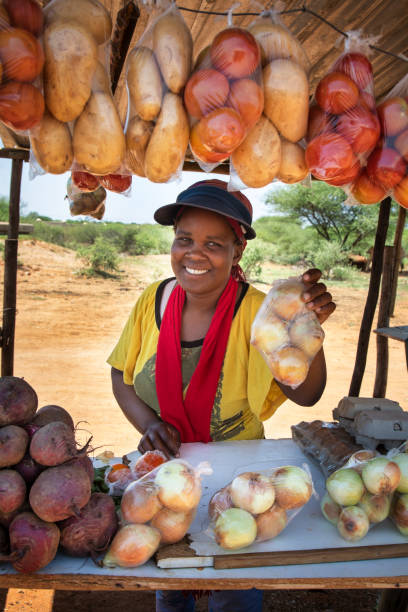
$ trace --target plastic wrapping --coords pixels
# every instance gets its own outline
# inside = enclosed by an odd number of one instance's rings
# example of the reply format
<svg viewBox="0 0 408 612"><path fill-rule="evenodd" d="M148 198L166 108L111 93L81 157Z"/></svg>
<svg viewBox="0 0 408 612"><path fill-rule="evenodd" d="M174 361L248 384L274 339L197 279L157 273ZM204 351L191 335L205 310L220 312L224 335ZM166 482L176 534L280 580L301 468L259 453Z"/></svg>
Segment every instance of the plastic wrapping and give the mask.
<svg viewBox="0 0 408 612"><path fill-rule="evenodd" d="M193 156L204 171L210 171L220 162L229 158L232 153L242 142L261 116L264 104L260 49L253 35L248 30L230 25L215 36L210 46L199 57L184 90L184 101L189 117L191 127L190 138L190 148Z"/></svg>
<svg viewBox="0 0 408 612"><path fill-rule="evenodd" d="M263 187L275 179L291 184L304 180L309 173L305 160L304 139L307 127L309 102L309 89L308 74L310 67L308 59L301 45L297 40L281 22L277 10L266 10L248 26L248 30L258 42L261 52L262 76L264 95L264 104L263 113L258 122L231 156L233 182L235 174L246 187Z"/></svg>
<svg viewBox="0 0 408 612"><path fill-rule="evenodd" d="M98 186L96 190L87 192L82 192L73 185L71 177L67 180L67 192L66 199L68 199L70 212L71 216L84 215L95 216L95 218L99 219L103 217L106 197L106 191L103 186Z"/></svg>
<svg viewBox="0 0 408 612"><path fill-rule="evenodd" d="M130 173L147 177L151 182L164 183L180 176L188 144L189 125L187 115L183 105L182 92L191 72L193 42L190 31L176 5L172 4L161 13L146 30L142 37L128 55L126 67L126 78L128 94L128 112L125 131L126 137L126 167Z"/></svg>
<svg viewBox="0 0 408 612"><path fill-rule="evenodd" d="M306 379L311 362L321 347L324 339L324 333L315 313L308 310L301 297L305 287L300 278L293 277L283 280L276 280L264 300L254 319L251 330L251 342L261 353L276 380L293 388L297 387Z"/></svg>
<svg viewBox="0 0 408 612"><path fill-rule="evenodd" d="M41 40L43 25L43 14L41 6L34 0L20 0L16 3L11 0L6 0L0 7L0 119L5 125L18 132L26 132L41 122L45 107L42 91L41 75L44 63L44 52Z"/></svg>
<svg viewBox="0 0 408 612"><path fill-rule="evenodd" d="M394 495L401 492L400 484L402 472L398 463L398 459L394 461L396 454L391 451L386 455L380 455L375 451L363 449L354 453L342 467L331 474L326 481L326 492L321 501L321 508L323 516L337 528L341 536L347 541L354 542L364 538L370 529L390 517L394 503ZM408 491L408 475L402 486L402 491Z"/></svg>
<svg viewBox="0 0 408 612"><path fill-rule="evenodd" d="M366 176L364 184L355 185L351 193L358 201L370 199L372 192L379 195L373 195L372 199L379 201L387 195L391 195L401 206L408 208L408 104L407 100L408 92L408 76L406 75L385 98L377 108L381 129L381 135L376 147L367 160Z"/></svg>
<svg viewBox="0 0 408 612"><path fill-rule="evenodd" d="M177 542L183 538L193 521L202 494L201 475L211 474L212 470L207 462L200 463L195 469L186 460L174 459L164 463L127 486L122 496L120 509L121 525L103 561L104 566L135 567L144 563L155 553L160 544L168 544Z"/></svg>
<svg viewBox="0 0 408 612"><path fill-rule="evenodd" d="M316 89L313 103L310 109L307 138L306 161L313 176L331 185L351 188L355 181L364 180L367 158L376 146L380 133L380 126L375 107L374 84L372 67L367 55L369 49L367 40L364 40L359 32L348 32L348 36L345 40L345 51L336 61L329 72L319 82Z"/></svg>
<svg viewBox="0 0 408 612"><path fill-rule="evenodd" d="M218 545L226 549L239 549L249 547L253 542L270 540L279 535L294 517L309 500L313 492L313 485L310 472L298 466L284 465L275 469L256 472L244 472L239 474L223 488L214 493L209 503L208 511L210 522L207 532L210 537L214 537Z"/></svg>
<svg viewBox="0 0 408 612"><path fill-rule="evenodd" d="M157 467L168 460L161 451L155 450L153 451L147 451L134 462L130 462L126 456L122 458L122 462L117 464L113 464L110 469L105 472L105 483L108 487L110 495L121 496L128 485L132 482L144 476Z"/></svg>

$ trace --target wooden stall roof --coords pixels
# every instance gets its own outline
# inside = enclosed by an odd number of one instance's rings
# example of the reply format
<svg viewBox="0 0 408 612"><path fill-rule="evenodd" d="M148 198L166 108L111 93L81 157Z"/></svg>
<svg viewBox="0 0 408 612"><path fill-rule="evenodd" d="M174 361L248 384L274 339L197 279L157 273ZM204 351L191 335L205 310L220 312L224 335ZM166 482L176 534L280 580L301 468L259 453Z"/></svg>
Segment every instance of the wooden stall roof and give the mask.
<svg viewBox="0 0 408 612"><path fill-rule="evenodd" d="M306 2L299 0L285 0L280 3L283 11L298 11L280 15L282 21L302 44L311 62L310 91L312 95L318 81L329 68L342 48L342 35L326 23L310 13L300 10L305 6L344 32L352 30L361 30L366 36L375 37L375 46L396 55L408 56L408 0L310 0ZM127 53L140 41L148 26L158 13L154 0L147 0L145 4L134 0L101 0L112 16L113 28L113 37L125 29L126 21L139 14L126 52L112 55L111 73L115 91L114 96L122 121L126 121L127 95L124 69ZM194 13L191 9L203 11L226 12L233 6L236 13L256 13L269 8L276 7L276 3L271 1L247 0L180 0L177 4L193 36L195 56L210 43L216 33L227 26L227 17L205 13ZM373 65L376 98L378 102L408 72L408 62L380 52L373 49L370 59ZM0 123L0 135L5 146L29 146L27 137L16 135ZM233 16L234 25L246 27L256 17L252 15L243 16ZM44 7L51 0L41 0Z"/></svg>

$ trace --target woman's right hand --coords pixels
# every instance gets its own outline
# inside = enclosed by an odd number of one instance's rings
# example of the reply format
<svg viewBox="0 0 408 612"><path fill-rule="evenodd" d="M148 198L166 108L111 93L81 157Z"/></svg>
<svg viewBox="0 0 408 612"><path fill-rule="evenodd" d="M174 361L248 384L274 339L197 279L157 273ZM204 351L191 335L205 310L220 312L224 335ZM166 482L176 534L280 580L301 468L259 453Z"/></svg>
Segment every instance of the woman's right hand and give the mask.
<svg viewBox="0 0 408 612"><path fill-rule="evenodd" d="M143 454L148 451L155 450L159 450L163 452L168 459L179 456L180 439L180 435L177 429L169 423L162 421L158 421L151 424L146 430L138 446L138 451Z"/></svg>

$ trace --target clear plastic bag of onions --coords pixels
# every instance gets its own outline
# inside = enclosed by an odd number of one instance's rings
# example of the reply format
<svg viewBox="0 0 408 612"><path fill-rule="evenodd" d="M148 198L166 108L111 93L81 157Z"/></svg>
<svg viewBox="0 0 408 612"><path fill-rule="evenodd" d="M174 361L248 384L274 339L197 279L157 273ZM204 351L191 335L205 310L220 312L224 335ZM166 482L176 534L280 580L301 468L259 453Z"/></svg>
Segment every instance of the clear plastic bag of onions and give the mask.
<svg viewBox="0 0 408 612"><path fill-rule="evenodd" d="M218 545L225 549L240 549L245 548L256 542L260 542L272 539L279 535L294 517L309 500L313 492L313 484L311 476L306 464L304 468L294 465L287 465L268 470L243 472L234 477L228 484L214 493L209 502L208 511L210 522L207 532L210 537L214 537Z"/></svg>
<svg viewBox="0 0 408 612"><path fill-rule="evenodd" d="M251 342L261 353L276 380L293 388L298 387L306 379L311 362L321 347L324 339L324 333L314 312L309 311L301 297L305 287L300 278L296 277L291 277L284 280L276 280L264 300L252 324L251 337Z"/></svg>
<svg viewBox="0 0 408 612"><path fill-rule="evenodd" d="M130 483L123 492L120 510L120 526L103 561L104 567L136 567L143 564L151 558L161 544L171 544L180 541L186 534L195 516L202 492L201 477L213 473L208 462L202 462L195 468L182 459L175 459L163 463L141 478Z"/></svg>

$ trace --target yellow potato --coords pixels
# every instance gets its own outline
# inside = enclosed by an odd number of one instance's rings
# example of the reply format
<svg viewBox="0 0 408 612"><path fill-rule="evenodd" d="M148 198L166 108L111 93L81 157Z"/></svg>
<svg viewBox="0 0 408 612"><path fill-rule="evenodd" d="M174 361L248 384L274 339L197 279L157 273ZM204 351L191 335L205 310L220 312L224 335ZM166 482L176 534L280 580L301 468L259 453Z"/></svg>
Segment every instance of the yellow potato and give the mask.
<svg viewBox="0 0 408 612"><path fill-rule="evenodd" d="M189 125L188 118L181 97L175 94L168 92L164 97L161 111L146 149L144 170L147 178L153 182L161 183L166 182L178 172L183 163L189 139Z"/></svg>
<svg viewBox="0 0 408 612"><path fill-rule="evenodd" d="M289 184L300 182L307 176L309 170L305 160L305 150L297 143L293 143L283 139L281 141L281 162L277 178L283 182Z"/></svg>
<svg viewBox="0 0 408 612"><path fill-rule="evenodd" d="M100 175L112 173L118 170L125 156L125 138L119 117L111 95L104 92L94 92L91 96L84 110L75 123L73 135L74 156L77 163L83 165L86 171Z"/></svg>
<svg viewBox="0 0 408 612"><path fill-rule="evenodd" d="M111 94L111 88L109 76L105 68L102 63L98 61L92 78L91 84L91 88L92 92L100 91Z"/></svg>
<svg viewBox="0 0 408 612"><path fill-rule="evenodd" d="M231 156L232 163L240 179L249 187L258 188L269 184L275 177L279 169L281 161L281 143L279 135L276 129L266 116L262 115L256 124L248 134L243 142L234 151Z"/></svg>
<svg viewBox="0 0 408 612"><path fill-rule="evenodd" d="M264 113L272 122L283 137L292 142L296 142L305 137L307 131L309 100L309 85L305 71L298 64L286 59L277 59L269 63L263 70L264 92Z"/></svg>
<svg viewBox="0 0 408 612"><path fill-rule="evenodd" d="M44 50L45 54L44 75L44 93L46 105L52 114L62 122L68 122L78 118L85 106L91 93L91 82L97 63L97 46L94 39L85 28L72 21L57 21L47 27L44 33Z"/></svg>
<svg viewBox="0 0 408 612"><path fill-rule="evenodd" d="M49 24L60 21L74 20L80 24L94 37L97 44L99 45L109 40L112 32L112 23L110 14L103 4L97 0L52 0L44 9L45 24Z"/></svg>
<svg viewBox="0 0 408 612"><path fill-rule="evenodd" d="M159 68L153 53L149 48L141 46L134 49L129 55L127 69L127 84L129 95L130 108L132 113L140 116L144 121L150 121L156 118L160 111L163 92L162 81Z"/></svg>
<svg viewBox="0 0 408 612"><path fill-rule="evenodd" d="M70 169L73 161L73 152L71 135L67 124L61 122L53 117L50 113L46 111L40 123L30 132L30 145L40 166L47 172L53 174L62 174Z"/></svg>
<svg viewBox="0 0 408 612"><path fill-rule="evenodd" d="M164 80L171 92L178 94L185 85L191 72L193 43L190 31L183 20L177 15L173 13L169 13L158 20L153 30L153 49Z"/></svg>
<svg viewBox="0 0 408 612"><path fill-rule="evenodd" d="M289 59L298 64L308 73L310 69L310 63L303 48L295 37L282 25L272 23L269 17L258 19L253 25L248 28L259 44L261 51L262 65L265 65L275 59Z"/></svg>
<svg viewBox="0 0 408 612"><path fill-rule="evenodd" d="M126 166L132 173L142 177L145 177L144 168L144 161L146 148L154 127L154 123L145 121L139 117L135 116L129 122L126 132Z"/></svg>

